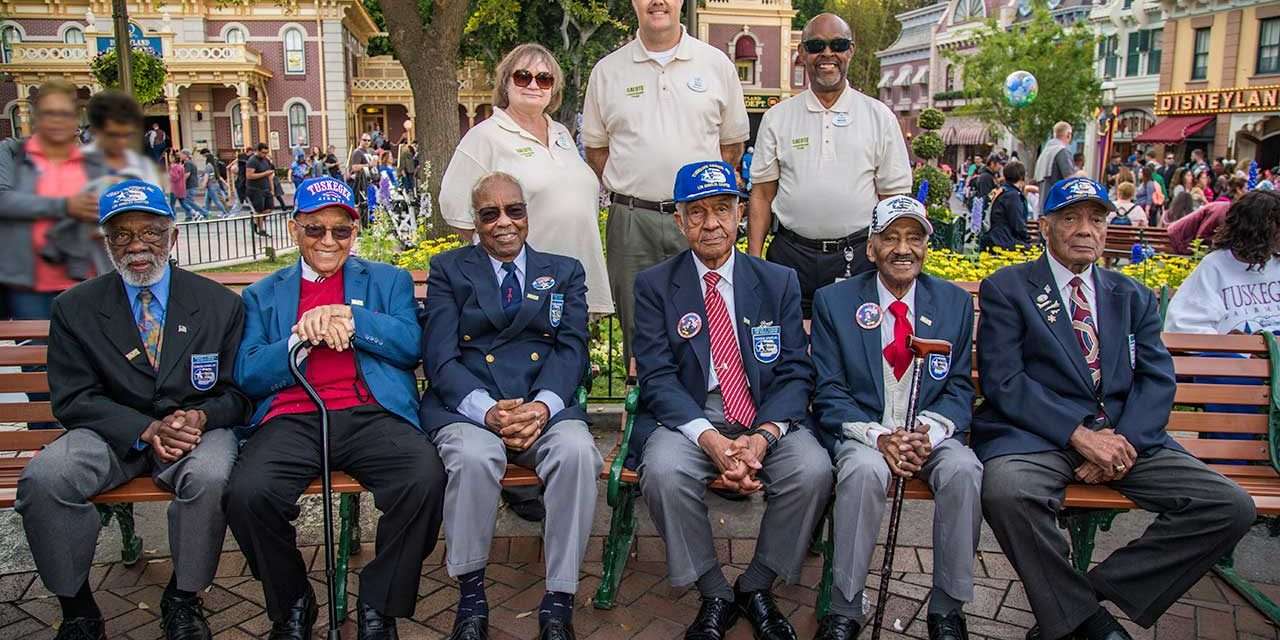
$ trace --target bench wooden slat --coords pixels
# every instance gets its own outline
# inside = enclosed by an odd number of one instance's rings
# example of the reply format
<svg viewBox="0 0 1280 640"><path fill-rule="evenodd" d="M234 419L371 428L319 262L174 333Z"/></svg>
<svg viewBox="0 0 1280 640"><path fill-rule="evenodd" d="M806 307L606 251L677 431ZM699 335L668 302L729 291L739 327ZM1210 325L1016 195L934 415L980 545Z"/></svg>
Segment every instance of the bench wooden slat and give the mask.
<svg viewBox="0 0 1280 640"><path fill-rule="evenodd" d="M49 322L45 320L19 320L0 322L0 340L12 340L43 339L48 336Z"/></svg>
<svg viewBox="0 0 1280 640"><path fill-rule="evenodd" d="M1268 446L1265 440L1222 440L1183 438L1174 438L1190 453L1201 460L1242 460L1263 462L1270 460Z"/></svg>
<svg viewBox="0 0 1280 640"><path fill-rule="evenodd" d="M0 373L0 393L14 393L45 392L49 391L46 373Z"/></svg>
<svg viewBox="0 0 1280 640"><path fill-rule="evenodd" d="M1260 385L1245 385L1190 383L1182 382L1177 384L1174 403L1197 404L1207 403L1256 406L1266 406L1269 402L1270 387Z"/></svg>
<svg viewBox="0 0 1280 640"><path fill-rule="evenodd" d="M1268 465L1209 464L1210 468L1233 480L1246 479L1280 479L1280 476L1272 466Z"/></svg>
<svg viewBox="0 0 1280 640"><path fill-rule="evenodd" d="M1261 414L1242 414L1206 412L1173 411L1171 415L1167 430L1212 433L1237 433L1266 434L1268 429L1267 415Z"/></svg>
<svg viewBox="0 0 1280 640"><path fill-rule="evenodd" d="M25 403L0 403L0 423L12 423L49 422L55 420L51 411L51 402L27 402ZM7 448L0 445L0 449Z"/></svg>
<svg viewBox="0 0 1280 640"><path fill-rule="evenodd" d="M1195 352L1214 353L1243 353L1263 355L1267 355L1267 348L1261 335L1227 335L1172 333L1163 333L1162 340L1169 351L1175 353Z"/></svg>
<svg viewBox="0 0 1280 640"><path fill-rule="evenodd" d="M1258 378L1265 381L1269 376L1269 369L1268 360L1260 358L1221 358L1186 356L1174 356L1174 368L1179 376L1212 376Z"/></svg>
<svg viewBox="0 0 1280 640"><path fill-rule="evenodd" d="M47 361L47 347L42 345L36 346L26 345L22 346L6 345L0 347L0 366L24 366L45 365Z"/></svg>

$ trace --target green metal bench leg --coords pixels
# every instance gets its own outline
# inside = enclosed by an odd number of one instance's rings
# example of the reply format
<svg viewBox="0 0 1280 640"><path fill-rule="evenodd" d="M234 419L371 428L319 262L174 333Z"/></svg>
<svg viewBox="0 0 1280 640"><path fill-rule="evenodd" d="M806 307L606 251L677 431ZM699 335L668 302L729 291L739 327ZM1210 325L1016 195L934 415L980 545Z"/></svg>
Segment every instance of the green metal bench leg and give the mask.
<svg viewBox="0 0 1280 640"><path fill-rule="evenodd" d="M604 543L603 556L603 575L594 600L594 608L607 610L614 608L617 594L634 539L636 526L635 503L637 488L633 485L621 485L619 489L612 515L609 534Z"/></svg>
<svg viewBox="0 0 1280 640"><path fill-rule="evenodd" d="M121 553L121 562L126 566L132 566L141 558L143 547L143 541L136 533L133 504L128 502L108 505L96 505L100 517L101 527L107 527L114 516L121 531L122 548Z"/></svg>
<svg viewBox="0 0 1280 640"><path fill-rule="evenodd" d="M340 517L338 545L335 572L335 577L337 597L336 608L337 620L340 624L346 619L347 607L347 590L349 567L349 559L351 554L353 525L357 525L353 517L358 517L354 504L358 504L360 494L345 493L340 495L339 510Z"/></svg>
<svg viewBox="0 0 1280 640"><path fill-rule="evenodd" d="M820 546L820 552L823 557L823 567L822 574L815 611L816 617L820 620L826 616L830 609L834 579L833 575L834 527L833 499L828 508L825 516L826 528L826 535Z"/></svg>
<svg viewBox="0 0 1280 640"><path fill-rule="evenodd" d="M1072 562L1076 570L1082 574L1088 572L1095 545L1097 531L1109 531L1116 516L1124 510L1066 508L1058 516L1059 526L1067 530L1071 540L1071 552Z"/></svg>
<svg viewBox="0 0 1280 640"><path fill-rule="evenodd" d="M1233 553L1229 553L1219 560L1213 569L1216 574L1229 585L1241 596L1250 602L1255 609L1271 620L1273 624L1280 626L1280 607L1266 595L1237 573L1234 568Z"/></svg>

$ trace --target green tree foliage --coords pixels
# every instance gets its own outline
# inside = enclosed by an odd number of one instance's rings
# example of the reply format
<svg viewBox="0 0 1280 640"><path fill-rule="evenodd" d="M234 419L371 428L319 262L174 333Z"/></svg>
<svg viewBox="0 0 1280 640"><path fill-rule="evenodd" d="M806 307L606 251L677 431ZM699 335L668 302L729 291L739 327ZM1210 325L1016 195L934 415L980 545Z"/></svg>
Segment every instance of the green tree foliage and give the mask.
<svg viewBox="0 0 1280 640"><path fill-rule="evenodd" d="M848 22L853 33L854 51L849 70L849 80L851 85L867 95L877 96L880 76L880 65L876 52L887 48L896 41L901 31L901 25L895 18L896 14L933 4L935 0L825 0L825 11L837 14Z"/></svg>
<svg viewBox="0 0 1280 640"><path fill-rule="evenodd" d="M974 97L960 111L974 115L991 125L1007 127L1028 149L1035 150L1050 137L1053 125L1059 121L1078 123L1101 103L1100 83L1094 72L1095 36L1083 21L1066 28L1055 22L1043 0L1037 0L1030 19L1004 30L992 19L979 33L976 51L967 53L952 52L949 57L963 65L964 89ZM1005 98L1004 83L1007 76L1015 70L1025 70L1034 75L1039 83L1038 97L1030 105L1019 108L1012 107Z"/></svg>
<svg viewBox="0 0 1280 640"><path fill-rule="evenodd" d="M156 102L163 96L167 70L162 59L144 50L138 49L130 49L132 83L132 94L139 104L146 105ZM91 65L91 71L95 79L106 88L119 88L118 50L114 47L93 58Z"/></svg>
<svg viewBox="0 0 1280 640"><path fill-rule="evenodd" d="M367 50L367 54L371 56L388 55L394 55L394 51L387 36L375 36L369 39ZM386 25L382 10L378 0L361 0L364 7L369 14L380 31L386 31Z"/></svg>
<svg viewBox="0 0 1280 640"><path fill-rule="evenodd" d="M810 19L826 10L826 0L792 0L792 6L796 13L791 24L793 29L802 29Z"/></svg>

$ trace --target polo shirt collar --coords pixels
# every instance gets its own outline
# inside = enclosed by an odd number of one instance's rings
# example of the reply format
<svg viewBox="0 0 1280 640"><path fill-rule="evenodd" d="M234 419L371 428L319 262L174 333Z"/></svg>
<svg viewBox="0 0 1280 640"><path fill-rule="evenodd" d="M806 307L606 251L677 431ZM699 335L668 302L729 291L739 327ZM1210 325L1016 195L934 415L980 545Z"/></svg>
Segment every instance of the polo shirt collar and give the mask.
<svg viewBox="0 0 1280 640"><path fill-rule="evenodd" d="M681 36L676 48L674 59L684 60L688 60L692 59L694 53L692 39L688 36L686 27L682 23L681 28ZM647 62L651 60L640 39L639 30L637 30L636 35L631 44L632 54L632 58L634 62L641 63Z"/></svg>
<svg viewBox="0 0 1280 640"><path fill-rule="evenodd" d="M527 131L515 121L513 117L503 109L495 107L492 118L498 127L515 134L529 139L541 143L532 133ZM548 131L551 132L550 121L550 116L544 113L542 116L548 120Z"/></svg>
<svg viewBox="0 0 1280 640"><path fill-rule="evenodd" d="M832 112L845 113L850 112L852 104L854 90L850 87L846 85L840 96L830 109L826 108L818 99L811 89L805 89L804 96L805 104L809 111L819 113L828 111Z"/></svg>

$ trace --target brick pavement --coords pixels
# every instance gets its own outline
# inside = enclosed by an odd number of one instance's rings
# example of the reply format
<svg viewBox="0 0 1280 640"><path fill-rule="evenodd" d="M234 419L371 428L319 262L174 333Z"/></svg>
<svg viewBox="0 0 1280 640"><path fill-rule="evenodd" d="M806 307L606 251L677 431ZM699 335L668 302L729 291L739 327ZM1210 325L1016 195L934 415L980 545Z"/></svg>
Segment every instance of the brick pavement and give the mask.
<svg viewBox="0 0 1280 640"><path fill-rule="evenodd" d="M590 544L574 622L580 638L592 640L624 639L666 640L678 637L697 610L697 592L673 589L666 584L662 542L656 537L639 537L619 594L619 606L610 612L593 609L589 603L600 578L602 538L593 537ZM1217 578L1205 577L1149 631L1126 623L1136 640L1231 639L1280 640L1280 632ZM526 640L537 636L536 608L542 594L541 547L538 538L496 538L488 572L492 635L495 640ZM154 640L163 637L158 625L159 599L172 569L168 558L149 556L131 568L115 563L94 566L90 583L108 620L109 637ZM979 553L976 600L966 608L972 638L1021 639L1033 621L1023 588L1002 553ZM238 552L224 552L214 585L202 597L217 639L263 638L270 625L263 611L263 595ZM59 618L58 605L32 572L0 575L0 638L30 640L50 639ZM930 584L931 548L903 547L896 557L887 621L900 621L903 633L886 632L885 639L926 638L923 604ZM424 566L414 619L399 621L401 638L445 638L452 623L457 593L443 566L439 547ZM788 614L803 639L811 638L817 626L813 611L821 568L820 558L810 557L798 585L780 585L775 591L782 609ZM731 580L744 570L754 547L754 539L717 539L717 547ZM324 609L323 560L316 546L304 547L314 587ZM750 639L747 625L740 622L730 640ZM366 542L366 552L351 559L357 567L372 556ZM1280 601L1280 587L1261 585L1273 599ZM352 609L359 582L354 573L350 582ZM342 635L354 639L356 630L348 623Z"/></svg>

